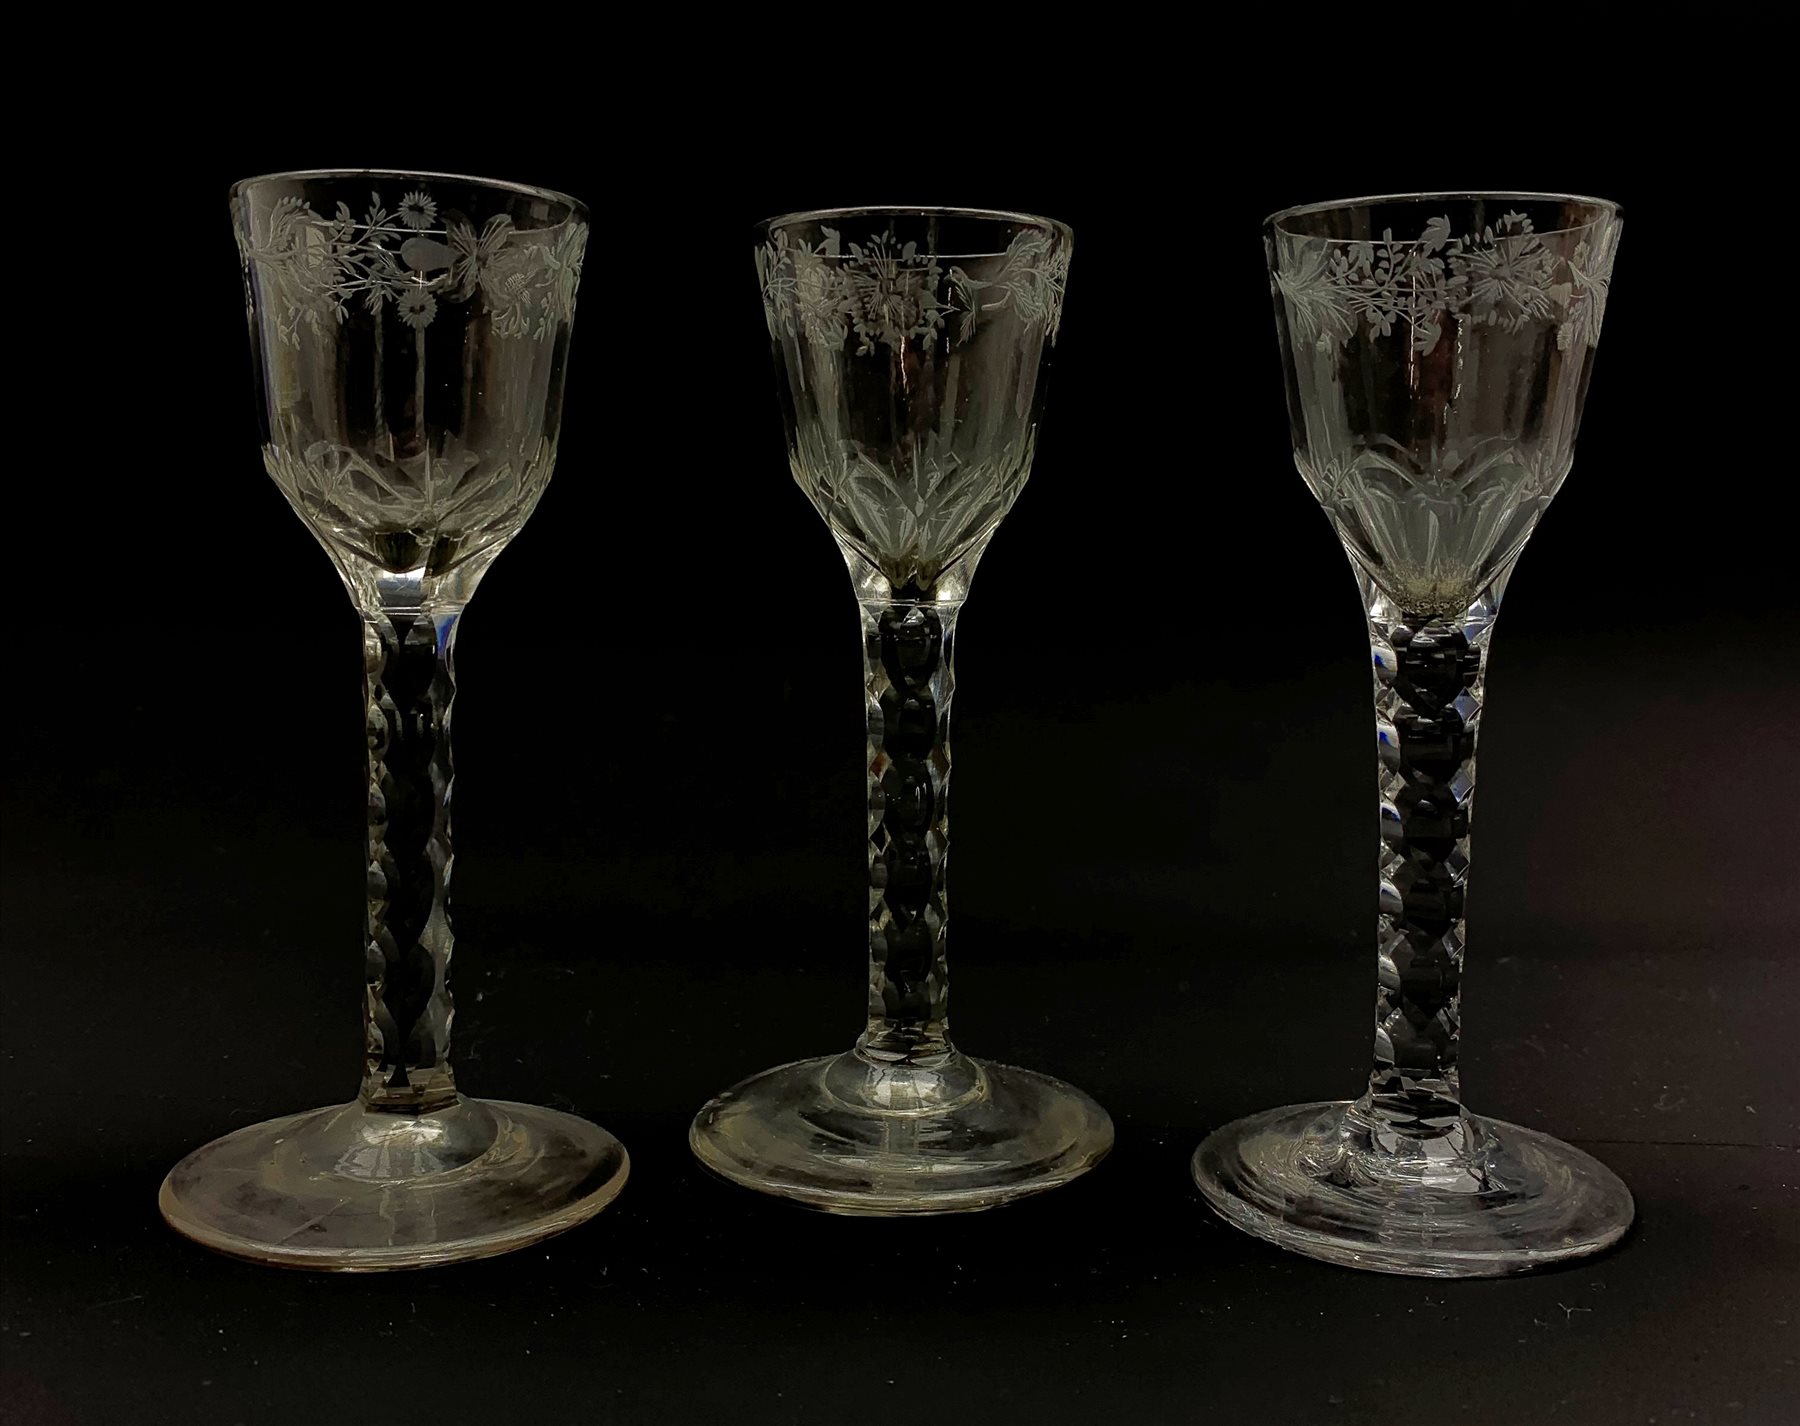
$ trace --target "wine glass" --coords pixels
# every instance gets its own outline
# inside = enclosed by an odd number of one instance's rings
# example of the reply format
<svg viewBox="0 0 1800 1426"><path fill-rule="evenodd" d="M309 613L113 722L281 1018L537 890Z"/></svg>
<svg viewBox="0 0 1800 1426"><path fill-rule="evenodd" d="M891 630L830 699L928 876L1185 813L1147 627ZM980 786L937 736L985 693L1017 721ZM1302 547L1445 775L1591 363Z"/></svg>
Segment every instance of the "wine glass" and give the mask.
<svg viewBox="0 0 1800 1426"><path fill-rule="evenodd" d="M533 511L555 464L571 327L587 232L587 211L574 199L538 188L445 175L353 171L274 174L236 184L231 197L261 399L264 467L332 559L362 617L369 764L364 1075L357 1100L240 1129L187 1155L162 1183L160 1209L176 1230L216 1250L264 1263L341 1270L411 1267L485 1256L520 1247L585 1220L613 1200L627 1179L628 1155L613 1136L570 1113L459 1095L450 1066L451 707L457 622L483 574Z"/></svg>
<svg viewBox="0 0 1800 1426"><path fill-rule="evenodd" d="M975 1211L1065 1183L1092 1167L1112 1145L1108 1115L1084 1093L1036 1072L970 1059L949 1040L946 891L952 658L957 619L981 554L1028 479L1037 437L1046 359L1060 325L1072 234L1062 223L1021 214L948 209L875 208L791 214L763 224L755 257L777 366L791 473L837 539L860 606L866 681L870 984L865 1029L850 1051L777 1067L742 1082L703 1107L689 1138L704 1165L745 1186L832 1212L881 1215Z"/></svg>
<svg viewBox="0 0 1800 1426"><path fill-rule="evenodd" d="M1348 551L1368 616L1374 677L1380 830L1374 1065L1366 1092L1354 1102L1304 1104L1265 1112L1218 1129L1196 1151L1192 1172L1210 1204L1233 1223L1289 1250L1341 1264L1403 1274L1450 1277L1505 1275L1602 1250L1622 1237L1634 1214L1630 1192L1597 1160L1542 1133L1471 1114L1462 1106L1457 1062L1477 736L1491 630L1518 555L1569 470L1621 231L1619 207L1603 200L1556 195L1467 193L1386 197L1299 207L1273 215L1264 227L1297 466Z"/></svg>

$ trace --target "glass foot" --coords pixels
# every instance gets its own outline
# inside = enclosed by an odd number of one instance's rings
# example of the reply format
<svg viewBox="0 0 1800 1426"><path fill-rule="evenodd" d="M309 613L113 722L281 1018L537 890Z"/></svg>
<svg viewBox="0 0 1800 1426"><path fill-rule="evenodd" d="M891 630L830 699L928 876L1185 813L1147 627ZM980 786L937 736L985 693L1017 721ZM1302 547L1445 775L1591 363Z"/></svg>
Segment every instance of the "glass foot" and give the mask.
<svg viewBox="0 0 1800 1426"><path fill-rule="evenodd" d="M1069 1182L1097 1164L1113 1145L1113 1128L1106 1111L1084 1093L1047 1076L1014 1067L977 1062L955 1052L937 1066L883 1065L851 1052L777 1067L740 1083L703 1107L690 1129L690 1145L705 1167L741 1185L829 1212L860 1215L945 1214L986 1209Z"/></svg>
<svg viewBox="0 0 1800 1426"><path fill-rule="evenodd" d="M1504 1122L1465 1115L1462 1127L1444 1139L1377 1148L1351 1103L1339 1102L1285 1107L1243 1119L1217 1130L1200 1145L1191 1164L1194 1177L1213 1209L1246 1232L1300 1254L1350 1267L1416 1276L1475 1277L1511 1275L1601 1251L1621 1239L1635 1213L1626 1185L1596 1159L1554 1138Z"/></svg>
<svg viewBox="0 0 1800 1426"><path fill-rule="evenodd" d="M630 1166L623 1146L604 1130L565 1112L514 1103L461 1098L448 1107L418 1116L371 1111L358 1101L249 1126L204 1146L178 1163L162 1184L159 1207L168 1223L185 1236L222 1253L267 1264L337 1272L418 1267L484 1257L516 1249L570 1228L601 1211L622 1189Z"/></svg>

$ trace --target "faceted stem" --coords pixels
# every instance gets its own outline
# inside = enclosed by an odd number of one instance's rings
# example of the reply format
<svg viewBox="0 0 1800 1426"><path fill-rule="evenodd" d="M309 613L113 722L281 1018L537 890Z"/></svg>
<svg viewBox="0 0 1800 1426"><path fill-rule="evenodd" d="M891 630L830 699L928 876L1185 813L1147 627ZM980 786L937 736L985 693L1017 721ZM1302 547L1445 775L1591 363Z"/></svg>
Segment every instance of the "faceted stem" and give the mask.
<svg viewBox="0 0 1800 1426"><path fill-rule="evenodd" d="M1460 984L1465 948L1464 904L1469 867L1477 737L1489 636L1499 605L1500 585L1496 583L1461 614L1430 617L1407 616L1373 591L1367 604L1374 668L1381 830L1378 936L1378 984L1373 1068L1367 1090L1352 1114L1377 1146L1398 1147L1401 1140L1467 1139L1459 1087Z"/></svg>
<svg viewBox="0 0 1800 1426"><path fill-rule="evenodd" d="M950 758L948 731L953 686L952 651L958 604L864 604L862 608L867 704L870 906L870 988L867 1026L856 1047L860 1058L886 1064L933 1064L953 1052L948 1038L947 923L946 889Z"/></svg>
<svg viewBox="0 0 1800 1426"><path fill-rule="evenodd" d="M452 861L450 712L454 693L453 646L460 611L363 611L369 771L368 834L366 1057L361 1099L370 1109L417 1114L443 1107L457 1099L448 1057L452 1007L447 981L453 943L447 903Z"/></svg>

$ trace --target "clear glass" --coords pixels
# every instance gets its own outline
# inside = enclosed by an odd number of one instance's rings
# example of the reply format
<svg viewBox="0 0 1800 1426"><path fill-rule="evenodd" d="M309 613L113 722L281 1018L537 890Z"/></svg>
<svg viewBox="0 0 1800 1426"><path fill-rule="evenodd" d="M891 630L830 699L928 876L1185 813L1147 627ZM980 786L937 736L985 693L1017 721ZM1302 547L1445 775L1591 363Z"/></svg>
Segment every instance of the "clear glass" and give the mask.
<svg viewBox="0 0 1800 1426"><path fill-rule="evenodd" d="M1633 1202L1622 1182L1589 1155L1538 1132L1470 1114L1462 1105L1457 1062L1477 737L1491 630L1516 559L1568 471L1603 318L1621 223L1616 204L1560 195L1444 194L1377 198L1291 209L1268 219L1265 234L1297 466L1348 551L1368 616L1374 678L1380 833L1374 1062L1367 1090L1354 1102L1304 1104L1262 1113L1215 1131L1196 1151L1192 1172L1211 1205L1236 1225L1293 1251L1359 1268L1438 1277L1505 1275L1598 1251L1619 1240L1632 1220Z"/></svg>
<svg viewBox="0 0 1800 1426"><path fill-rule="evenodd" d="M332 559L362 617L369 760L365 1061L357 1100L241 1129L190 1154L167 1175L159 1198L166 1221L189 1238L238 1257L287 1266L351 1270L409 1267L487 1256L530 1243L592 1217L621 1190L628 1156L612 1135L568 1113L459 1095L450 1066L451 708L457 621L483 574L534 509L555 464L566 362L588 223L582 205L554 192L461 177L365 171L277 174L238 183L231 198L261 402L264 466Z"/></svg>
<svg viewBox="0 0 1800 1426"><path fill-rule="evenodd" d="M978 1210L1068 1182L1097 1163L1113 1143L1109 1116L1086 1094L1039 1073L970 1059L949 1040L946 946L950 702L956 621L981 554L1026 482L1035 450L1047 357L1059 331L1071 240L1066 226L1029 215L942 209L862 209L790 215L765 223L755 255L778 372L791 472L840 545L861 610L867 706L870 989L864 1032L849 1051L774 1068L741 1083L704 1106L689 1133L694 1153L712 1170L746 1186L832 1212L887 1215Z"/></svg>

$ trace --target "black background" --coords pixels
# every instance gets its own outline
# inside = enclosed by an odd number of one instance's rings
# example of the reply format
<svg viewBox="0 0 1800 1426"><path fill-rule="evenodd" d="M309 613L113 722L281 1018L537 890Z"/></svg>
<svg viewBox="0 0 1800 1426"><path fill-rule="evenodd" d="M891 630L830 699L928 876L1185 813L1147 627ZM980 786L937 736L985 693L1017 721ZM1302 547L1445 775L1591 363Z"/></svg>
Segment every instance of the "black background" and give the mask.
<svg viewBox="0 0 1800 1426"><path fill-rule="evenodd" d="M842 126L816 121L817 95L761 107L710 89L545 113L527 104L407 125L259 90L219 106L143 105L129 170L106 180L137 217L87 259L107 281L47 286L43 367L19 385L18 429L57 433L14 440L5 835L3 1421L39 1423L606 1422L1790 1421L1800 1401L1796 1324L1796 723L1786 468L1757 378L1763 332L1740 271L1740 114L1692 95L1508 109L1348 145L1353 109L1258 113L1159 77L1043 110L972 100L913 125L914 94L871 95ZM237 1125L350 1096L356 1076L362 754L356 622L332 569L261 470L225 187L248 172L345 164L491 173L572 191L595 209L557 478L466 614L458 645L456 1067L464 1090L580 1110L626 1139L632 1182L593 1225L513 1257L428 1273L334 1279L253 1269L189 1247L156 1218L156 1184L181 1153ZM1616 1254L1531 1280L1438 1284L1333 1270L1260 1246L1212 1220L1186 1174L1203 1132L1257 1107L1357 1092L1367 1068L1374 844L1364 633L1345 559L1292 467L1257 227L1267 210L1312 198L1442 187L1595 191L1625 204L1626 231L1575 471L1512 581L1490 671L1463 1066L1472 1104L1587 1146L1633 1186L1640 1224ZM991 1215L900 1223L816 1217L710 1181L687 1156L685 1123L707 1096L759 1067L847 1045L860 1024L864 967L860 674L854 607L836 549L787 476L749 245L755 219L791 208L870 202L1022 207L1070 221L1077 245L1036 473L987 556L959 631L953 959L957 1040L974 1053L1062 1074L1107 1104L1119 1130L1113 1157L1076 1186Z"/></svg>

